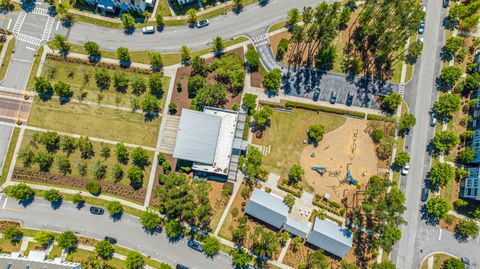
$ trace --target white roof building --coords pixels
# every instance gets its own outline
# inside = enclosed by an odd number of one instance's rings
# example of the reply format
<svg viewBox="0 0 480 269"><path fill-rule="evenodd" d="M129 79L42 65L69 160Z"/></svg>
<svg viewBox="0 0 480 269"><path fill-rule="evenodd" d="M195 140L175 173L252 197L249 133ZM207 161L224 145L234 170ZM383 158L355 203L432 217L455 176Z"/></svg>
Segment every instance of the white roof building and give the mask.
<svg viewBox="0 0 480 269"><path fill-rule="evenodd" d="M353 236L352 232L346 228L340 226L336 223L328 219L323 219L315 218L314 225L307 238L307 242L318 247L323 249L339 257L344 257L350 250L352 248Z"/></svg>
<svg viewBox="0 0 480 269"><path fill-rule="evenodd" d="M35 251L33 250L29 252L28 256L23 256L18 252L14 252L10 254L0 254L0 268L9 269L82 269L81 263L67 262L60 258L51 259L47 259L46 253L43 251Z"/></svg>
<svg viewBox="0 0 480 269"><path fill-rule="evenodd" d="M284 204L281 198L256 188L253 193L246 207L245 212L250 215L262 221L279 229L283 226L287 219L289 211L289 207Z"/></svg>

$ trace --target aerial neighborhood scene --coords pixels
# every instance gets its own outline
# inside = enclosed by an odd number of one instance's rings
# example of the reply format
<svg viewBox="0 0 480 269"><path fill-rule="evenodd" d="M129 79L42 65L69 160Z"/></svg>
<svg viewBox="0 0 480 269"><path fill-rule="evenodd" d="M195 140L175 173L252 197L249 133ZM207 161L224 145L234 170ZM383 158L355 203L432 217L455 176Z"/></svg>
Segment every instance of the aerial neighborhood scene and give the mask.
<svg viewBox="0 0 480 269"><path fill-rule="evenodd" d="M471 269L480 267L480 0L0 0L0 269L210 269L217 268L328 269Z"/></svg>

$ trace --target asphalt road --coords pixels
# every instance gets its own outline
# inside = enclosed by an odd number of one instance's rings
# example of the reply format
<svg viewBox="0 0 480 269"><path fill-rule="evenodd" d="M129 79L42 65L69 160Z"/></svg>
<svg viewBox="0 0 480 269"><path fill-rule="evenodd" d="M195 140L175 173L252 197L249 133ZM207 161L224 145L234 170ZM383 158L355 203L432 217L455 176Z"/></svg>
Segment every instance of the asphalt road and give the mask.
<svg viewBox="0 0 480 269"><path fill-rule="evenodd" d="M13 127L5 125L0 125L0 174L3 169L9 169L4 167L3 168L6 155L10 141L11 134L13 129Z"/></svg>
<svg viewBox="0 0 480 269"><path fill-rule="evenodd" d="M150 235L143 230L137 218L124 214L121 220L114 222L106 215L100 216L91 214L86 206L79 210L71 203L67 201L57 209L53 210L48 202L40 198L36 198L32 204L25 208L10 198L5 202L6 198L2 196L0 200L0 219L10 219L22 221L23 225L28 228L50 230L60 232L67 230L71 230L83 235L101 239L105 236L110 236L117 239L119 245L134 249L144 254L175 266L178 262L190 268L202 268L206 269L217 268L231 268L231 260L230 256L222 253L213 258L208 258L203 254L188 247L185 240L181 240L176 242L170 242L163 232L159 234Z"/></svg>

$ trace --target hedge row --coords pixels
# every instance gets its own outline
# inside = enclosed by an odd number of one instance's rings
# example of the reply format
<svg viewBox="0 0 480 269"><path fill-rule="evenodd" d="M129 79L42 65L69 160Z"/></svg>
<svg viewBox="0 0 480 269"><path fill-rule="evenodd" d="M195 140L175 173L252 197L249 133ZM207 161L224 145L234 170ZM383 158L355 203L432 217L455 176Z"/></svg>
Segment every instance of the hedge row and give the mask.
<svg viewBox="0 0 480 269"><path fill-rule="evenodd" d="M368 114L367 117L368 120L382 121L391 122L395 122L395 118L393 117L389 117L378 115L372 114Z"/></svg>
<svg viewBox="0 0 480 269"><path fill-rule="evenodd" d="M277 187L282 190L287 192L299 198L301 197L301 191L296 191L289 188L288 187L281 184L278 184Z"/></svg>
<svg viewBox="0 0 480 269"><path fill-rule="evenodd" d="M285 106L280 103L271 102L262 100L259 100L259 104L263 106L267 105L273 108L285 108Z"/></svg>
<svg viewBox="0 0 480 269"><path fill-rule="evenodd" d="M47 53L46 58L46 59L60 62L64 62L76 64L81 64L96 67L116 70L120 70L135 73L143 74L147 75L152 73L152 71L148 69L144 69L136 67L132 67L124 68L119 65L102 62L92 62L86 59L77 58L71 57L67 57L55 54Z"/></svg>
<svg viewBox="0 0 480 269"><path fill-rule="evenodd" d="M299 102L287 101L285 105L286 107L301 108L310 110L321 111L345 115L349 115L357 117L362 117L363 119L366 115L365 113L336 108L320 106L318 105L302 103Z"/></svg>

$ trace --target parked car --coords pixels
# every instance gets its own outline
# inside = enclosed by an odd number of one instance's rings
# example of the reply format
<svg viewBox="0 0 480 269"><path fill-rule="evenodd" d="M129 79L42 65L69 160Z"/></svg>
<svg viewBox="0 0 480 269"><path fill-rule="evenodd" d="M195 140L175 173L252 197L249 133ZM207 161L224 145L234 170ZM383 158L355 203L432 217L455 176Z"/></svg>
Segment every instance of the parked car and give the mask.
<svg viewBox="0 0 480 269"><path fill-rule="evenodd" d="M335 104L336 102L337 96L337 92L335 91L333 91L331 95L330 102L331 104Z"/></svg>
<svg viewBox="0 0 480 269"><path fill-rule="evenodd" d="M90 211L92 214L99 215L103 215L104 213L104 209L99 207L93 206L90 207Z"/></svg>
<svg viewBox="0 0 480 269"><path fill-rule="evenodd" d="M346 104L347 106L351 106L353 104L354 94L350 92L348 92L347 97Z"/></svg>
<svg viewBox="0 0 480 269"><path fill-rule="evenodd" d="M443 0L443 7L446 8L449 6L449 0Z"/></svg>
<svg viewBox="0 0 480 269"><path fill-rule="evenodd" d="M179 264L177 264L176 267L176 269L189 269L189 267Z"/></svg>
<svg viewBox="0 0 480 269"><path fill-rule="evenodd" d="M422 6L422 11L426 13L427 9L426 6Z"/></svg>
<svg viewBox="0 0 480 269"><path fill-rule="evenodd" d="M2 34L0 36L0 42L6 42L7 38L6 35Z"/></svg>
<svg viewBox="0 0 480 269"><path fill-rule="evenodd" d="M194 240L190 239L187 241L187 245L191 248L197 251L202 252L203 252L203 248L201 244L198 242Z"/></svg>
<svg viewBox="0 0 480 269"><path fill-rule="evenodd" d="M436 116L434 112L431 113L430 121L430 125L433 127L436 125L437 121Z"/></svg>
<svg viewBox="0 0 480 269"><path fill-rule="evenodd" d="M424 40L423 36L420 36L418 40L420 44L422 44L423 46Z"/></svg>
<svg viewBox="0 0 480 269"><path fill-rule="evenodd" d="M462 257L461 260L464 264L464 268L466 269L470 269L470 266L471 264L469 259L465 257Z"/></svg>
<svg viewBox="0 0 480 269"><path fill-rule="evenodd" d="M409 163L408 163L402 168L401 173L403 175L407 175L409 172Z"/></svg>
<svg viewBox="0 0 480 269"><path fill-rule="evenodd" d="M143 27L143 34L152 34L156 31L155 30L154 26L145 26L147 27Z"/></svg>
<svg viewBox="0 0 480 269"><path fill-rule="evenodd" d="M420 24L418 31L419 34L423 34L425 30L425 23L422 21Z"/></svg>
<svg viewBox="0 0 480 269"><path fill-rule="evenodd" d="M429 196L429 185L427 181L424 185L424 187L422 189L421 200L422 202L426 202L428 200Z"/></svg>
<svg viewBox="0 0 480 269"><path fill-rule="evenodd" d="M315 88L315 90L313 96L313 101L318 101L320 93L320 89L319 88Z"/></svg>
<svg viewBox="0 0 480 269"><path fill-rule="evenodd" d="M117 239L113 238L114 237L105 236L104 239L105 240L111 243L111 244L115 244L117 243Z"/></svg>
<svg viewBox="0 0 480 269"><path fill-rule="evenodd" d="M209 20L207 19L203 20L202 20L196 23L197 28L200 28L205 27L209 25Z"/></svg>

